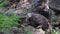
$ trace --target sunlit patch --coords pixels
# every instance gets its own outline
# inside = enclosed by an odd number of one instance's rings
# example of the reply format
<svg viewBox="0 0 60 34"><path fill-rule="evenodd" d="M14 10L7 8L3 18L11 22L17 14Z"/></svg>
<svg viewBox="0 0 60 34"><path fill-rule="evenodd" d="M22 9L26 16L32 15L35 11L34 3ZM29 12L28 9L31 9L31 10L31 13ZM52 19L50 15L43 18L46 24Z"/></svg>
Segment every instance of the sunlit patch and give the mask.
<svg viewBox="0 0 60 34"><path fill-rule="evenodd" d="M31 13L26 14L29 16L27 17L31 17L32 16Z"/></svg>

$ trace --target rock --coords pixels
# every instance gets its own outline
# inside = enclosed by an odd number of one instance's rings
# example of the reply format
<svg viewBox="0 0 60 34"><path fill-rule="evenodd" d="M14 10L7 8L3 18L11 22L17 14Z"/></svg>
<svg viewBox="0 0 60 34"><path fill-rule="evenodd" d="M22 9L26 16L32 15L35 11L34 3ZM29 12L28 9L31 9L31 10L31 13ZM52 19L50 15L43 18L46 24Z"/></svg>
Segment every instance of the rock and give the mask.
<svg viewBox="0 0 60 34"><path fill-rule="evenodd" d="M60 0L51 0L49 4L50 7L54 9L60 10Z"/></svg>
<svg viewBox="0 0 60 34"><path fill-rule="evenodd" d="M11 27L10 33L15 34L25 34L25 31L22 30L22 28L13 27L12 29Z"/></svg>
<svg viewBox="0 0 60 34"><path fill-rule="evenodd" d="M0 31L0 34L4 34L4 32L2 31Z"/></svg>

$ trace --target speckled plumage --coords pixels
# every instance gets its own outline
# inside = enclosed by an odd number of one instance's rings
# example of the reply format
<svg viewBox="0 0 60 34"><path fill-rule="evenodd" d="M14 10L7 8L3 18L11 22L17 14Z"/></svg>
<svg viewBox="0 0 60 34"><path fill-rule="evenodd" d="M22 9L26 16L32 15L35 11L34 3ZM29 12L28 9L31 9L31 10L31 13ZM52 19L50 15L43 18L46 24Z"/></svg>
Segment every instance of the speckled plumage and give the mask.
<svg viewBox="0 0 60 34"><path fill-rule="evenodd" d="M42 29L45 30L49 28L47 27L49 27L47 18L46 18L43 16L39 14L33 13L31 13L31 17L30 17L26 20L29 21L31 26L34 26L32 27L36 28L41 25L42 25Z"/></svg>

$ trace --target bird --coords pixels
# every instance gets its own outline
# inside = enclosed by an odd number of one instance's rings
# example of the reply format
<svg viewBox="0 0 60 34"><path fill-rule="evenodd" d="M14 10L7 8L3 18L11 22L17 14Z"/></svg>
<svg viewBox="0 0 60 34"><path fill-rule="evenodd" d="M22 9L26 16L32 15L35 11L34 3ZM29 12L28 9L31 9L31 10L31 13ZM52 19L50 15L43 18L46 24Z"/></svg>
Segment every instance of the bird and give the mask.
<svg viewBox="0 0 60 34"><path fill-rule="evenodd" d="M43 15L34 13L27 13L26 22L28 24L33 27L37 29L41 28L45 31L49 28L49 24L47 23L49 23L47 19L47 17L46 19Z"/></svg>

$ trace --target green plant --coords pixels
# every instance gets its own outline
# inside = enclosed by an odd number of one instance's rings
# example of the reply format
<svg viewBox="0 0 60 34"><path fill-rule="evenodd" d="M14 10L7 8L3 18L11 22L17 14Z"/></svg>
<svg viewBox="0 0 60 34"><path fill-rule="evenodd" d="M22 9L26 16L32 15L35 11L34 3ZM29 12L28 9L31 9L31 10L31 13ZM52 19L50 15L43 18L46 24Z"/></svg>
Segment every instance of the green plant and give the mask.
<svg viewBox="0 0 60 34"><path fill-rule="evenodd" d="M3 7L7 4L9 3L6 1L2 1L4 2L0 3L0 7Z"/></svg>
<svg viewBox="0 0 60 34"><path fill-rule="evenodd" d="M14 14L10 15L12 16L7 16L3 14L0 14L0 30L5 30L10 28L13 27L17 26L18 24L19 17Z"/></svg>
<svg viewBox="0 0 60 34"><path fill-rule="evenodd" d="M27 34L32 34L32 32L27 32Z"/></svg>

